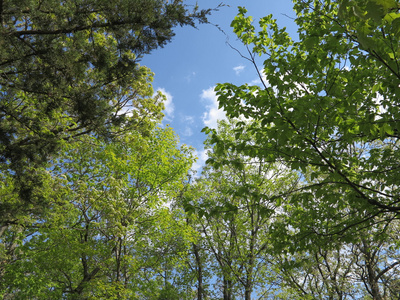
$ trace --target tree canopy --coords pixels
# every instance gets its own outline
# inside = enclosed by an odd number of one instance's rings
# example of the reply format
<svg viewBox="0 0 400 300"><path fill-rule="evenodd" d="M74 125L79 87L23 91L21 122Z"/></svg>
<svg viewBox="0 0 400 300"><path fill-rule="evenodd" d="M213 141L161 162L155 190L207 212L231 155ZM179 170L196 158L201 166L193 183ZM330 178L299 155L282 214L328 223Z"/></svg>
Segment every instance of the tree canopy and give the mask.
<svg viewBox="0 0 400 300"><path fill-rule="evenodd" d="M143 294L157 296L163 288L164 283L159 274L174 268L179 257L191 235L185 228L183 220L175 219L167 205L181 192L188 171L193 161L190 149L185 146L178 147L176 137L170 128L152 130L147 138L136 132L127 133L117 141L110 145L88 136L64 149L64 154L55 161L46 182L49 189L46 194L48 202L38 218L27 209L12 224L8 224L0 237L4 243L2 250L0 294L7 299L12 296L19 300L28 296L50 299L86 299L90 296L99 299L114 299L121 298L140 299ZM145 276L150 277L149 282L140 283ZM165 260L158 257L165 251Z"/></svg>
<svg viewBox="0 0 400 300"><path fill-rule="evenodd" d="M399 233L400 193L400 134L400 0L294 0L298 36L292 39L270 14L255 24L242 6L231 25L248 54L240 54L253 64L260 79L260 84L217 84L218 103L228 116L216 129L205 128L208 160L201 173L196 175L190 168L195 160L193 149L180 143L171 127L161 124L164 95L153 91L151 70L139 64L141 56L171 41L174 26L207 22L208 10L188 9L183 1L139 0L3 1L0 5L0 296L6 299L247 299L338 299L345 300L394 299L400 296L400 242Z"/></svg>
<svg viewBox="0 0 400 300"><path fill-rule="evenodd" d="M251 157L257 157L272 162L281 162L303 174L304 185L294 198L295 205L314 206L309 212L315 211L316 207L320 207L316 216L329 228L315 228L313 218L304 218L311 221L309 229L320 233L339 232L361 222L373 222L374 216L381 215L388 220L398 217L400 198L398 185L399 171L399 108L398 102L400 90L399 25L399 1L319 1L305 0L294 2L299 39L292 39L285 30L280 28L271 15L259 20L259 32L244 8L240 8L239 13L232 23L233 29L248 51L247 59L254 64L262 81L262 86L219 84L216 88L220 105L230 117L240 117L256 120L249 128L243 122L236 132L249 131L256 137L255 143L221 143L216 135L214 141L222 149L233 149ZM257 56L265 57L261 68L258 63Z"/></svg>
<svg viewBox="0 0 400 300"><path fill-rule="evenodd" d="M156 0L96 1L88 0L66 1L51 0L39 1L7 1L1 1L0 12L0 94L0 163L3 171L9 170L23 186L20 193L29 198L34 185L40 184L40 180L32 169L46 162L57 150L62 142L68 142L83 134L94 134L99 137L109 139L131 128L147 133L152 130L151 121L161 120L162 102L159 97L154 97L150 84L152 76L148 69L139 65L140 57L159 47L165 46L174 35L173 27L186 25L195 26L196 22L205 22L210 10L189 9L181 0L168 1Z"/></svg>

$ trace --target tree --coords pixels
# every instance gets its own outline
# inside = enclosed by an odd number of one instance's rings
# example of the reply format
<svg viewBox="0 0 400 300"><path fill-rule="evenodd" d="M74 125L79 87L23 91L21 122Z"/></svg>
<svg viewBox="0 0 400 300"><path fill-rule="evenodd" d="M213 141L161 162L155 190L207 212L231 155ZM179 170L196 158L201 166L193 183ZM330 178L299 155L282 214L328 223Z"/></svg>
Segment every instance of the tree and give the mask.
<svg viewBox="0 0 400 300"><path fill-rule="evenodd" d="M263 86L220 84L216 89L220 105L230 117L242 117L257 120L249 128L245 123L238 124L237 133L246 130L255 136L254 143L238 143L221 142L215 134L213 141L218 148L233 149L247 156L260 158L270 162L282 162L304 175L303 186L292 199L292 206L314 205L320 209L311 216L305 214L299 215L298 222L303 222L303 229L323 235L327 233L341 233L362 223L366 226L372 226L375 217L382 215L388 222L397 217L400 210L400 195L398 186L400 153L399 146L400 113L399 108L400 82L399 31L400 25L399 2L378 0L362 1L330 1L297 0L294 5L299 35L299 41L292 40L284 29L280 29L270 15L259 21L260 29L258 33L250 17L245 16L246 10L242 7L232 24L235 32L248 51L248 59L257 67L256 56L265 56L262 70L257 71ZM313 217L321 212L326 218L320 217L321 223L317 223Z"/></svg>
<svg viewBox="0 0 400 300"><path fill-rule="evenodd" d="M184 220L180 223L174 222L166 203L179 194L192 161L190 150L186 146L178 147L176 137L170 128L157 128L150 132L149 137L144 137L137 131L126 133L113 143L107 144L94 137L82 137L80 142L68 146L63 152L62 156L53 162L53 168L49 171L55 192L47 194L58 198L52 198L42 218L30 220L10 226L2 237L2 242L9 237L17 236L13 256L2 262L1 293L4 298L19 299L30 297L36 299L87 299L91 297L98 299L137 299L149 292L148 287L153 286L153 295L157 295L161 289L158 273L163 264L176 262L177 260L168 261L167 256L148 255L163 251L178 258L178 249L185 248L191 232L185 233L186 224ZM151 284L145 285L148 280Z"/></svg>
<svg viewBox="0 0 400 300"><path fill-rule="evenodd" d="M15 178L15 188L19 187L21 196L26 200L35 198L35 188L42 183L40 176L35 176L38 168L60 149L60 145L84 134L91 134L108 139L134 127L145 134L150 132L149 120L160 120L162 107L160 97L153 97L149 84L151 77L149 70L139 65L140 57L159 47L166 45L174 35L173 28L178 25L194 26L196 21L205 22L210 10L189 9L181 0L168 1L156 0L93 1L89 0L65 1L47 0L43 1L5 0L0 5L0 94L0 153L1 172L9 172Z"/></svg>
<svg viewBox="0 0 400 300"><path fill-rule="evenodd" d="M281 165L269 163L242 155L234 151L226 151L220 152L212 147L209 138L204 144L210 149L209 153L210 161L214 163L206 166L201 176L192 187L193 190L202 192L194 193L187 199L186 208L189 212L194 210L198 218L195 222L196 226L203 237L205 247L213 258L214 274L219 277L220 287L224 300L237 299L238 296L250 300L254 291L267 293L270 286L270 280L274 277L273 264L273 244L274 236L272 228L273 222L282 211L282 205L287 195L297 186L297 175ZM218 128L215 132L221 141L229 141L238 144L245 141L251 143L254 137L246 131L240 133L236 132L238 120L219 121Z"/></svg>
<svg viewBox="0 0 400 300"><path fill-rule="evenodd" d="M210 267L212 258L210 253L208 252L206 243L201 234L201 230L197 215L192 213L188 213L184 210L189 199L196 199L203 194L202 190L196 189L200 186L195 187L189 176L189 180L185 183L185 187L180 195L173 204L172 210L176 212L180 219L185 218L187 226L191 229L194 234L189 248L187 251L185 260L181 260L181 268L177 271L179 271L182 283L187 286L187 291L191 291L192 296L191 299L203 300L204 299L210 299L213 294L210 288L210 282L212 281L213 273Z"/></svg>
<svg viewBox="0 0 400 300"><path fill-rule="evenodd" d="M358 235L358 242L348 243L336 240L332 240L330 244L322 246L317 243L309 246L306 250L293 254L283 253L275 256L280 275L282 281L280 285L283 291L296 298L313 299L371 299L395 299L399 295L395 284L399 278L400 252L398 246L398 221L394 221L390 226L378 224L372 228Z"/></svg>

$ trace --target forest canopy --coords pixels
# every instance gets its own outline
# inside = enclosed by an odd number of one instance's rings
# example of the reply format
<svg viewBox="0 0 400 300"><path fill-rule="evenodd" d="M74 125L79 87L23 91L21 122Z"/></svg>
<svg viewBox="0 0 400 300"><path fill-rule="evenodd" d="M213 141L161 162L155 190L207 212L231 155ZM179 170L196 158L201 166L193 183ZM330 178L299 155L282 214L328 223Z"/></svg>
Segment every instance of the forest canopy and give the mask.
<svg viewBox="0 0 400 300"><path fill-rule="evenodd" d="M260 84L221 83L215 87L220 108L225 110L228 119L219 121L216 129L205 128L208 161L199 175L191 169L196 159L194 149L181 143L172 128L162 122L165 96L152 90L152 71L140 64L141 57L171 41L175 27L206 22L211 10L201 10L182 1L143 0L5 1L0 2L0 294L3 299L284 299L397 299L400 294L400 252L399 221L400 135L400 4L398 0L294 0L298 36L292 38L270 14L256 23L242 6L231 25L243 47L236 50L255 67Z"/></svg>
<svg viewBox="0 0 400 300"><path fill-rule="evenodd" d="M400 119L397 101L400 93L399 26L399 4L395 1L372 1L296 1L294 7L298 14L296 21L299 28L299 41L293 40L269 15L259 21L261 31L257 32L244 8L239 8L239 14L232 23L234 30L248 50L248 59L256 65L256 56L266 57L259 74L263 81L263 86L221 84L216 87L220 106L224 108L230 117L242 117L257 120L248 129L246 123L239 123L238 134L246 129L256 137L255 143L225 144L220 146L224 149L229 148L235 149L248 156L262 158L271 162L284 162L292 169L302 173L307 183L296 197L300 204L313 203L314 196L321 197L322 202L332 204L328 213L338 219L355 223L378 216L389 219L396 218L400 209L400 196L398 187L399 169L399 154L398 147ZM342 208L348 208L346 214L340 212Z"/></svg>
<svg viewBox="0 0 400 300"><path fill-rule="evenodd" d="M139 64L140 58L155 49L166 45L174 35L174 27L207 22L206 18L210 11L187 7L181 0L168 1L154 0L94 1L90 0L64 1L47 0L43 1L7 0L0 3L0 91L1 95L0 110L0 160L2 171L15 175L16 183L20 185L21 197L33 197L35 186L40 186L41 177L33 175L60 147L63 142L69 143L81 135L91 134L101 138L110 139L130 130L137 130L145 134L151 131L153 122L161 121L163 104L161 95L154 97L151 85L152 72Z"/></svg>

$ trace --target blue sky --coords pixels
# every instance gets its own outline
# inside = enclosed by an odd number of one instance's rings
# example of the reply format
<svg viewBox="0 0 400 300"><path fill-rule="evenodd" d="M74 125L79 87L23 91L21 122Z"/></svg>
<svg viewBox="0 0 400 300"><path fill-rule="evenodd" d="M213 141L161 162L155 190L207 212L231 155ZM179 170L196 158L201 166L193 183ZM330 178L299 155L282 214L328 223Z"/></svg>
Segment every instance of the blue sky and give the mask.
<svg viewBox="0 0 400 300"><path fill-rule="evenodd" d="M167 97L164 124L170 124L180 138L180 142L195 147L198 160L193 169L199 169L204 163L206 157L203 147L205 136L201 131L205 126L216 127L217 119L224 118L224 112L218 109L217 99L213 90L216 84L227 82L240 84L256 82L258 77L254 67L229 46L227 42L239 50L244 51L244 47L238 41L230 26L231 22L238 12L238 6L245 6L249 14L257 24L259 18L271 14L277 19L280 27L287 27L290 34L295 38L296 28L293 19L295 15L291 0L224 0L230 6L225 6L214 12L209 18L210 22L219 26L224 32L220 30L215 26L207 24L199 25L197 29L186 27L176 29L176 35L170 43L164 47L153 52L142 59L141 64L150 68L155 74L153 85L155 90L161 90ZM198 0L199 8L217 7L220 1L210 0ZM261 67L263 61L262 56L258 62Z"/></svg>

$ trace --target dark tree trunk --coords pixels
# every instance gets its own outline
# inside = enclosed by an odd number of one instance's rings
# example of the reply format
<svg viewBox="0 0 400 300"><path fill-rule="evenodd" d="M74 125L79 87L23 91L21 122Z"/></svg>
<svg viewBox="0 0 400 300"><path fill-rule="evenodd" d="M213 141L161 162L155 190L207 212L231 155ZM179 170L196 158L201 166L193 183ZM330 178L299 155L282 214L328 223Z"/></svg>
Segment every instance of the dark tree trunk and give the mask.
<svg viewBox="0 0 400 300"><path fill-rule="evenodd" d="M197 268L197 278L198 282L197 293L197 300L202 300L204 291L203 288L203 270L200 256L199 251L199 249L197 245L193 243L193 251L194 251Z"/></svg>

